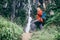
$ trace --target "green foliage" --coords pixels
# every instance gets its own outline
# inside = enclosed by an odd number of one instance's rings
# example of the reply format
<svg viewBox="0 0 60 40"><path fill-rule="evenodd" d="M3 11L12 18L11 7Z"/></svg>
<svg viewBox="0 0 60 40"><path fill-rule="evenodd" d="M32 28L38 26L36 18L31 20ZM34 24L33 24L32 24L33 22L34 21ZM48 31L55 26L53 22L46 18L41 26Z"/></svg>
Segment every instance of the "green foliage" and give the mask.
<svg viewBox="0 0 60 40"><path fill-rule="evenodd" d="M7 20L0 16L0 40L21 40L21 35L23 31L22 30L21 25L20 27L17 25Z"/></svg>
<svg viewBox="0 0 60 40"><path fill-rule="evenodd" d="M19 9L18 14L17 12L16 17L14 21L19 25L25 26L26 22L26 19L27 15L25 10L23 9Z"/></svg>
<svg viewBox="0 0 60 40"><path fill-rule="evenodd" d="M11 8L11 1L7 0L2 0L4 1L0 0L0 14L5 17L9 17L12 9ZM7 2L7 6L6 4Z"/></svg>
<svg viewBox="0 0 60 40"><path fill-rule="evenodd" d="M52 17L48 18L48 20L47 20L45 25L43 26L45 27L50 24L52 23L56 24L54 23L59 24L60 24L60 23L57 22L60 22L60 12L55 12L55 15Z"/></svg>
<svg viewBox="0 0 60 40"><path fill-rule="evenodd" d="M55 10L56 9L56 5L53 3L48 3L46 10L47 14L51 11L49 10Z"/></svg>
<svg viewBox="0 0 60 40"><path fill-rule="evenodd" d="M55 0L56 5L59 10L60 7L60 0Z"/></svg>
<svg viewBox="0 0 60 40"><path fill-rule="evenodd" d="M32 5L32 13L31 14L34 19L37 13L37 9L36 11L35 5Z"/></svg>
<svg viewBox="0 0 60 40"><path fill-rule="evenodd" d="M60 35L59 32L56 36L55 40L60 40Z"/></svg>
<svg viewBox="0 0 60 40"><path fill-rule="evenodd" d="M57 4L53 3L59 1L57 0L56 1L54 0L54 2L50 3L48 3L46 10L47 16L47 20L45 22L45 27L50 24L53 23L59 25L60 25L59 21L60 23L60 15L59 17L60 13L60 9L57 8L57 5L59 5L59 3L55 3ZM54 15L50 15L50 11L53 10L54 11Z"/></svg>
<svg viewBox="0 0 60 40"><path fill-rule="evenodd" d="M31 40L55 40L55 35L59 34L58 33L57 29L56 28L57 26L52 25L54 26L49 25L47 29L40 30L38 31L33 33Z"/></svg>
<svg viewBox="0 0 60 40"><path fill-rule="evenodd" d="M2 15L3 17L6 17L6 18L10 19L10 20L13 19L13 21L20 25L21 24L21 25L25 25L26 13L25 13L26 11L23 8L24 7L22 3L24 2L25 4L26 0L4 0L2 1L2 0L0 0L0 15ZM13 5L13 1L17 1L15 2L15 11L14 11L15 18L13 18L12 16L13 16L13 6L12 5ZM7 6L6 6L6 3L7 3ZM20 7L19 4L20 4ZM5 6L6 6L6 7ZM11 18L12 17L12 18ZM20 17L20 18L19 18ZM18 18L19 18L19 19Z"/></svg>

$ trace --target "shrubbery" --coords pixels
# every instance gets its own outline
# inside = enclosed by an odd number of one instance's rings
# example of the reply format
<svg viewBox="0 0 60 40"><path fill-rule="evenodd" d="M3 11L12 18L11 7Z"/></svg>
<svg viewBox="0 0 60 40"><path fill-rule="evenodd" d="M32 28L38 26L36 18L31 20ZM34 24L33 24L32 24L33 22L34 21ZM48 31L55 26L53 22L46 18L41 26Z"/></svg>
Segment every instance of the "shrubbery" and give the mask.
<svg viewBox="0 0 60 40"><path fill-rule="evenodd" d="M46 26L52 23L59 25L60 25L59 21L60 23L60 7L58 10L58 6L56 6L60 4L59 2L60 2L59 0L55 0L55 4L54 2L48 4L46 10L47 15L46 19L47 19L45 22ZM54 13L54 15L50 15L50 13L51 9Z"/></svg>
<svg viewBox="0 0 60 40"><path fill-rule="evenodd" d="M21 40L21 35L23 31L22 32L22 28L15 24L7 20L2 17L0 17L0 40Z"/></svg>
<svg viewBox="0 0 60 40"><path fill-rule="evenodd" d="M59 10L60 7L60 0L55 0L56 5Z"/></svg>
<svg viewBox="0 0 60 40"><path fill-rule="evenodd" d="M57 34L56 38L54 39L56 40L60 40L60 34Z"/></svg>

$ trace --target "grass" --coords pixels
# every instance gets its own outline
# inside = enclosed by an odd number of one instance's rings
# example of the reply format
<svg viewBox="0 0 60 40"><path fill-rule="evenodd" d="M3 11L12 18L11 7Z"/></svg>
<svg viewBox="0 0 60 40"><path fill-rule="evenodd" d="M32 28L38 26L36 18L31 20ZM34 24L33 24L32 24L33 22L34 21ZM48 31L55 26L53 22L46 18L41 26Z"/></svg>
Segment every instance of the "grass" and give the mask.
<svg viewBox="0 0 60 40"><path fill-rule="evenodd" d="M56 35L59 33L57 30L56 26L48 26L48 28L46 29L40 30L36 32L33 33L31 40L55 40Z"/></svg>

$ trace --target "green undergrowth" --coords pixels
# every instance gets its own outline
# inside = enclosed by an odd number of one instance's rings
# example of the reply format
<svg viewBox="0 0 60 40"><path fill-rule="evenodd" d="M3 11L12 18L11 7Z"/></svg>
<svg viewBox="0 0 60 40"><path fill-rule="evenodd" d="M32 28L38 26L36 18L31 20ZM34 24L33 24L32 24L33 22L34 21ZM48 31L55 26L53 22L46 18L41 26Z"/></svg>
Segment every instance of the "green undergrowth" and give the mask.
<svg viewBox="0 0 60 40"><path fill-rule="evenodd" d="M31 40L57 40L58 39L58 35L56 34L59 34L58 30L56 26L48 26L48 28L44 29L38 31L33 33ZM60 38L60 37L59 36L59 38Z"/></svg>
<svg viewBox="0 0 60 40"><path fill-rule="evenodd" d="M13 23L7 20L0 16L0 40L21 40L21 35L23 32L23 31L21 27L22 26L19 26L15 23Z"/></svg>

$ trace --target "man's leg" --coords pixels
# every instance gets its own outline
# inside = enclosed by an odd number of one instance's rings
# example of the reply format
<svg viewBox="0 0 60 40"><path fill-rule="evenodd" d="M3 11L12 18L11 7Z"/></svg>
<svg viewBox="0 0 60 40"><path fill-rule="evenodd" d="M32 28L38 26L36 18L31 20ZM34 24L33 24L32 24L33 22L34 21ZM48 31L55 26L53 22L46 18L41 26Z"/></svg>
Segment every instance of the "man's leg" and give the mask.
<svg viewBox="0 0 60 40"><path fill-rule="evenodd" d="M31 25L31 30L34 31L36 30L36 26L33 22Z"/></svg>
<svg viewBox="0 0 60 40"><path fill-rule="evenodd" d="M30 32L36 31L36 25L33 21L30 26L31 28Z"/></svg>
<svg viewBox="0 0 60 40"><path fill-rule="evenodd" d="M41 22L39 26L40 28L42 31L43 26Z"/></svg>

